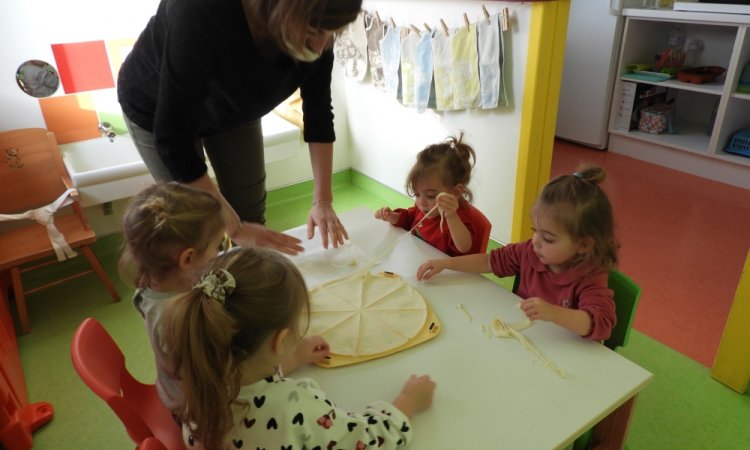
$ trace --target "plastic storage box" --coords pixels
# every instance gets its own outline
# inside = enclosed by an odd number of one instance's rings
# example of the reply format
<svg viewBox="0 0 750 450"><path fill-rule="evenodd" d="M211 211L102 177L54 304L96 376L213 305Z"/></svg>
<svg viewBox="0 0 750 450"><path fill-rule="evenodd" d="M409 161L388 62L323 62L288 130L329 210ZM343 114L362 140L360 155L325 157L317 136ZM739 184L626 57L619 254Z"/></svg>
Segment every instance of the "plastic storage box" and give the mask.
<svg viewBox="0 0 750 450"><path fill-rule="evenodd" d="M729 144L725 149L726 152L737 154L743 156L750 157L750 128L745 130L741 131L734 134Z"/></svg>
<svg viewBox="0 0 750 450"><path fill-rule="evenodd" d="M665 132L673 133L673 129L672 122L674 110L673 106L670 104L659 103L646 107L641 110L638 125L638 129L641 131L653 134L659 134Z"/></svg>

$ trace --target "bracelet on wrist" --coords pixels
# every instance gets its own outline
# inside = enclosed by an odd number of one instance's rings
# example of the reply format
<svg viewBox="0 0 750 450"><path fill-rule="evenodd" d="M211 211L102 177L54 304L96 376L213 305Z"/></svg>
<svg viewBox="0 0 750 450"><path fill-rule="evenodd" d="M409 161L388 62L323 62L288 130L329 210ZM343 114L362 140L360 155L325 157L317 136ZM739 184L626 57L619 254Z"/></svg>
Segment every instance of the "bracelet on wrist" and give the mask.
<svg viewBox="0 0 750 450"><path fill-rule="evenodd" d="M313 200L312 206L321 205L331 206L332 204L332 200L315 200L314 202Z"/></svg>

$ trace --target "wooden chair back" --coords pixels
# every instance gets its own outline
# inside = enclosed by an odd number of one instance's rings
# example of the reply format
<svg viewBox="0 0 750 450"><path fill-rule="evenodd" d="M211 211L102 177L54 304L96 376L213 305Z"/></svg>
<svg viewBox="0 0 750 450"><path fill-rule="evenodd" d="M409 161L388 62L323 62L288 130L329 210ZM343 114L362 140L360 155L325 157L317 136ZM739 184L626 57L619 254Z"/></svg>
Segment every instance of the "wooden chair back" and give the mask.
<svg viewBox="0 0 750 450"><path fill-rule="evenodd" d="M4 161L0 166L0 213L19 213L53 202L70 186L69 178L63 164L54 134L42 128L27 128L0 132L0 150L3 154Z"/></svg>

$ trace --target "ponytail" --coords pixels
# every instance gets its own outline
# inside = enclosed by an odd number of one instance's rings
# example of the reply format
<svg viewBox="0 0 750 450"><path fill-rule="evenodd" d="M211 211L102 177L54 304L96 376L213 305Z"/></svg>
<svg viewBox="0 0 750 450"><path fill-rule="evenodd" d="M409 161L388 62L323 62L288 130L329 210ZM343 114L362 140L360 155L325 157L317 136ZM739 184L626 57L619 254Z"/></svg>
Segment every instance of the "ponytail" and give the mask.
<svg viewBox="0 0 750 450"><path fill-rule="evenodd" d="M275 251L261 248L238 248L215 258L209 265L198 283L188 293L173 300L165 306L161 321L164 351L170 357L175 373L182 380L183 402L179 410L179 417L191 427L191 435L208 449L222 449L224 438L233 426L232 404L236 401L242 382L241 366L245 360L256 355L270 336L282 329L289 328L293 336L302 336L306 330L299 329L302 315L308 312L308 294L304 279L292 262Z"/></svg>

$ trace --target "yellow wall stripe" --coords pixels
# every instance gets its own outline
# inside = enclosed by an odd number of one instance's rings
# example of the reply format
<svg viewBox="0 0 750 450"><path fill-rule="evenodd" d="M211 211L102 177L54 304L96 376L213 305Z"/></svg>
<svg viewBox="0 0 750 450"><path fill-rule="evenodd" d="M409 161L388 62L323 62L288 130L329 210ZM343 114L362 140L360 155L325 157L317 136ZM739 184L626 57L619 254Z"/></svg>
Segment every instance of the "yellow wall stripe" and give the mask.
<svg viewBox="0 0 750 450"><path fill-rule="evenodd" d="M750 381L750 251L749 251L736 293L712 369L712 376L740 393L747 392Z"/></svg>
<svg viewBox="0 0 750 450"><path fill-rule="evenodd" d="M539 192L549 179L562 71L567 29L570 0L560 0L552 2L531 2L531 16L522 112L511 237L511 242L518 242L527 239L531 236L531 208Z"/></svg>

